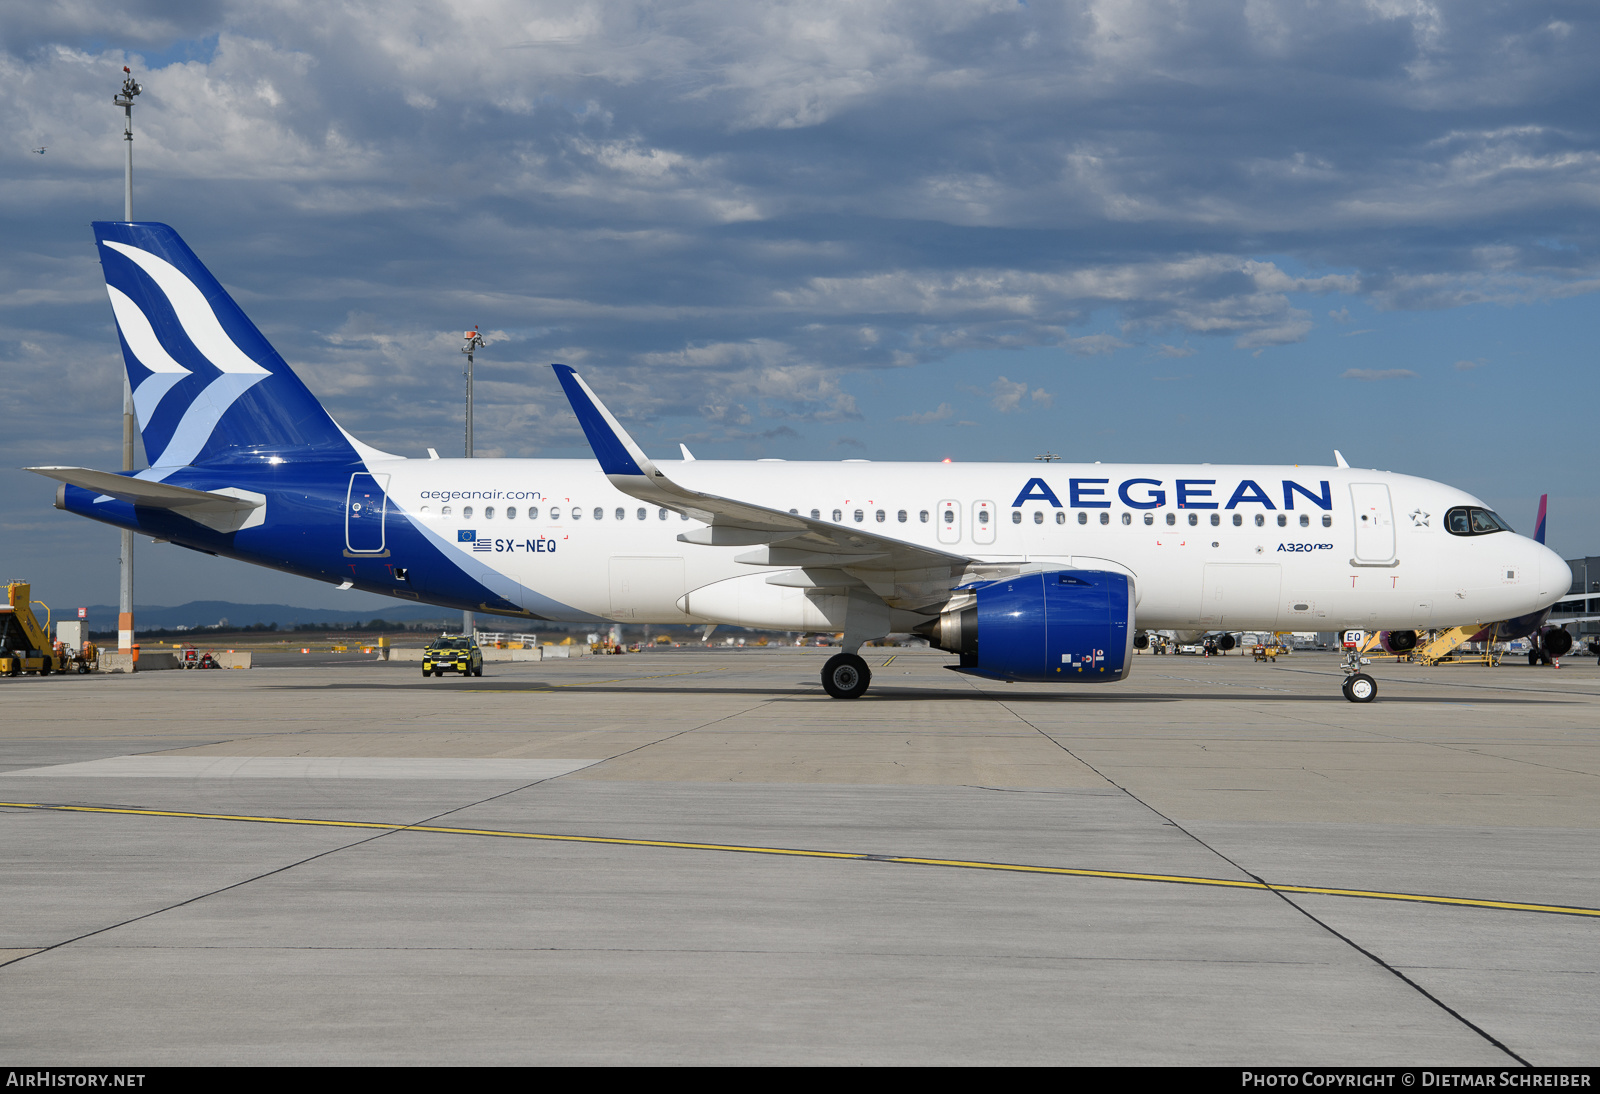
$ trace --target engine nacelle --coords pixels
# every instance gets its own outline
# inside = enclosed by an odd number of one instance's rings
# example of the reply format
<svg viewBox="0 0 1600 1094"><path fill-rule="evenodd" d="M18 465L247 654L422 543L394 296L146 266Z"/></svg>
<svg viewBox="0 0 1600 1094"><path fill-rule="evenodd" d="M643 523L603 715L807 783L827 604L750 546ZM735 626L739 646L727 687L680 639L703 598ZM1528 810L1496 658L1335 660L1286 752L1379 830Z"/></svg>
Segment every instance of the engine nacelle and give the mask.
<svg viewBox="0 0 1600 1094"><path fill-rule="evenodd" d="M1224 652L1230 651L1236 648L1237 641L1232 633L1225 632L1216 638L1215 644L1218 649Z"/></svg>
<svg viewBox="0 0 1600 1094"><path fill-rule="evenodd" d="M1415 649L1418 643L1418 636L1416 631L1410 630L1381 632L1380 639L1383 648L1389 653L1398 654L1407 653Z"/></svg>
<svg viewBox="0 0 1600 1094"><path fill-rule="evenodd" d="M1555 627L1544 631L1541 637L1541 643L1545 651L1552 657L1558 658L1566 655L1572 650L1574 643L1571 633L1560 627Z"/></svg>
<svg viewBox="0 0 1600 1094"><path fill-rule="evenodd" d="M1106 682L1124 679L1132 667L1135 599L1130 579L1124 574L1102 571L1075 570L1025 574L973 588L974 599L917 628L935 647L962 655L959 671L1007 681Z"/></svg>

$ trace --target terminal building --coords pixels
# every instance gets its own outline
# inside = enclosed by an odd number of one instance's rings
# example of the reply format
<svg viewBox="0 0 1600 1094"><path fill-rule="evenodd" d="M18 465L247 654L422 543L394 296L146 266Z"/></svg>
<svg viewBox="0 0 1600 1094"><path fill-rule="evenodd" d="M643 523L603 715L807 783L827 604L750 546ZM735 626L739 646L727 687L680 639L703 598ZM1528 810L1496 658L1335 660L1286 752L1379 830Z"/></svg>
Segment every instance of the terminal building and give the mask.
<svg viewBox="0 0 1600 1094"><path fill-rule="evenodd" d="M1583 601L1572 601L1557 605L1550 615L1550 623L1560 623L1562 615L1577 616L1589 616L1600 615L1600 556L1590 556L1583 558L1567 560L1573 575L1572 594L1590 592L1595 594L1594 598ZM1600 637L1600 620L1575 624L1575 637Z"/></svg>

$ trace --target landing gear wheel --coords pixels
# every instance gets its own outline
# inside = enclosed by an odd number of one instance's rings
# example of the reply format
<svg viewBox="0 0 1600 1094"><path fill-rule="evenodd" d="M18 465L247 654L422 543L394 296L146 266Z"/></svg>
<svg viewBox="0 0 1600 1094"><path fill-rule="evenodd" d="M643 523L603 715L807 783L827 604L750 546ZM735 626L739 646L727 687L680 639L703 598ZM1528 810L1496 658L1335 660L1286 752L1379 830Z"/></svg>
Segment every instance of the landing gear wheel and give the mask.
<svg viewBox="0 0 1600 1094"><path fill-rule="evenodd" d="M821 678L823 687L831 697L838 699L857 699L866 692L870 683L871 674L866 662L856 654L840 654L828 659L822 671Z"/></svg>
<svg viewBox="0 0 1600 1094"><path fill-rule="evenodd" d="M1347 677L1343 685L1343 692L1347 700L1356 703L1365 703L1370 702L1376 697L1377 689L1375 680L1364 673L1356 673Z"/></svg>

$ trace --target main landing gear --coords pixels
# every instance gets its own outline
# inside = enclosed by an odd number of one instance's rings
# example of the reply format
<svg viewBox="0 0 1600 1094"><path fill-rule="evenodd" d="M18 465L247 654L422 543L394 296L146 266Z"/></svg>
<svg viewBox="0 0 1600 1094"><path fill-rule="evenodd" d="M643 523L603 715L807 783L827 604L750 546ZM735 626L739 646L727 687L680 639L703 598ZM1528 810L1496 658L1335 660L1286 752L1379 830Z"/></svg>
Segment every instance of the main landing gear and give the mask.
<svg viewBox="0 0 1600 1094"><path fill-rule="evenodd" d="M871 673L864 659L855 654L841 653L830 658L823 667L821 681L824 688L831 697L838 699L857 699L866 692L870 683Z"/></svg>

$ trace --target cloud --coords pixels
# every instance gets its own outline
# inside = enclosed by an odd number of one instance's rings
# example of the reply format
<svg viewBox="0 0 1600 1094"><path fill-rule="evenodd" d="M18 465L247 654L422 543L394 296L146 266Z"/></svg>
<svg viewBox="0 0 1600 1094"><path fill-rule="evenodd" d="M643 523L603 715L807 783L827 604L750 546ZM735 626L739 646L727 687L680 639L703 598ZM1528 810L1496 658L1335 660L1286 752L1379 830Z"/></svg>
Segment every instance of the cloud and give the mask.
<svg viewBox="0 0 1600 1094"><path fill-rule="evenodd" d="M1029 392L1027 383L1009 381L1005 376L1000 376L990 385L990 404L996 410L1002 413L1007 413L1018 409L1023 398Z"/></svg>
<svg viewBox="0 0 1600 1094"><path fill-rule="evenodd" d="M894 420L916 425L924 425L939 421L945 420L953 416L953 409L949 403L941 403L935 410L898 417Z"/></svg>
<svg viewBox="0 0 1600 1094"><path fill-rule="evenodd" d="M1374 382L1395 379L1416 378L1417 374L1413 370L1403 369L1385 369L1381 370L1352 368L1341 374L1341 379L1352 379L1367 382Z"/></svg>
<svg viewBox="0 0 1600 1094"><path fill-rule="evenodd" d="M1452 367L1457 371L1468 371L1487 366L1490 362L1485 358L1480 358L1469 360L1457 360Z"/></svg>

